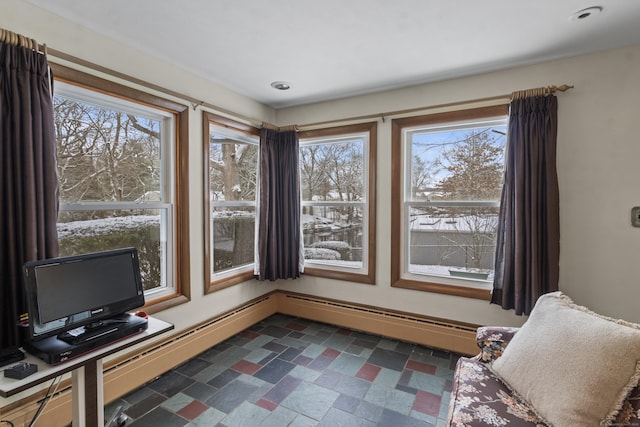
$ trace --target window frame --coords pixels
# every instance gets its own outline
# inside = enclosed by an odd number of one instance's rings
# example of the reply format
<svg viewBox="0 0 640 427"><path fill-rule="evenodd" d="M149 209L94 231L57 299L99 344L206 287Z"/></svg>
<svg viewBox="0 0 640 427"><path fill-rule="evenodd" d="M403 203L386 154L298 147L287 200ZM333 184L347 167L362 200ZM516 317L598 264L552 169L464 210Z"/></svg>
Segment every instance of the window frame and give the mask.
<svg viewBox="0 0 640 427"><path fill-rule="evenodd" d="M146 294L145 310L152 314L160 311L189 301L190 297L189 239L188 182L188 106L111 81L58 64L50 63L52 71L55 80L90 91L116 98L132 103L159 110L172 116L174 124L171 130L173 137L173 158L168 169L172 175L168 180L172 188L167 190L172 196L170 200L169 216L172 224L171 229L173 235L172 239L171 250L166 261L170 266L172 272L171 283L171 290L156 298L148 299Z"/></svg>
<svg viewBox="0 0 640 427"><path fill-rule="evenodd" d="M405 195L406 160L404 134L405 129L423 126L432 126L450 124L464 124L471 121L508 117L508 104L496 105L394 119L392 121L392 167L391 246L392 250L391 259L391 286L401 288L452 295L485 300L490 300L491 290L486 288L472 285L467 281L443 277L440 281L437 276L427 276L423 279L417 278L415 274L409 274L405 269L406 259L408 251L406 247L406 225L404 219L405 206L406 202Z"/></svg>
<svg viewBox="0 0 640 427"><path fill-rule="evenodd" d="M366 223L362 226L366 231L367 244L366 265L366 273L358 273L346 271L329 265L325 268L318 265L310 266L305 262L304 274L314 276L347 281L366 284L375 284L376 276L375 272L376 266L376 181L377 159L377 122L363 123L303 131L299 131L300 148L304 145L302 140L316 140L324 138L329 139L341 137L347 137L351 135L368 133L368 146L366 150L368 156L365 160L365 175L367 190L366 210L367 214Z"/></svg>
<svg viewBox="0 0 640 427"><path fill-rule="evenodd" d="M259 129L255 127L230 118L205 111L203 111L203 175L204 215L203 219L204 235L204 272L205 294L214 292L245 282L254 278L255 255L254 258L254 263L239 268L229 274L223 274L217 279L212 280L211 273L211 254L212 250L210 242L212 241L210 222L211 203L208 196L210 191L209 163L210 149L210 129L211 125L230 129L236 132L246 134L259 140ZM258 202L256 194L256 224L257 226Z"/></svg>

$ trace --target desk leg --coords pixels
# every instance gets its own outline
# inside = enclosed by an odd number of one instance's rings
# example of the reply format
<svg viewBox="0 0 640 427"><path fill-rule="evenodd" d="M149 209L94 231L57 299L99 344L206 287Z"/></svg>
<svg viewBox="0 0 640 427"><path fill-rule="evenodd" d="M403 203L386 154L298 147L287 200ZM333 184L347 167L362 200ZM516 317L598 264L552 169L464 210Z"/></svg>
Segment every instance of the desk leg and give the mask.
<svg viewBox="0 0 640 427"><path fill-rule="evenodd" d="M104 426L104 416L103 375L103 366L102 359L89 362L73 371L72 376L73 427L100 427Z"/></svg>

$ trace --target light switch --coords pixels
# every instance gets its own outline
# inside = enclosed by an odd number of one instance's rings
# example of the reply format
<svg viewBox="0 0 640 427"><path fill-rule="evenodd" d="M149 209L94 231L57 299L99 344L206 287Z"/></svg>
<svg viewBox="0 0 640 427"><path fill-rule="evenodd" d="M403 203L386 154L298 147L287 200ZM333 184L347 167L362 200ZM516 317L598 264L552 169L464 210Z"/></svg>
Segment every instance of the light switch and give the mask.
<svg viewBox="0 0 640 427"><path fill-rule="evenodd" d="M631 223L633 227L640 227L640 206L636 206L631 209Z"/></svg>

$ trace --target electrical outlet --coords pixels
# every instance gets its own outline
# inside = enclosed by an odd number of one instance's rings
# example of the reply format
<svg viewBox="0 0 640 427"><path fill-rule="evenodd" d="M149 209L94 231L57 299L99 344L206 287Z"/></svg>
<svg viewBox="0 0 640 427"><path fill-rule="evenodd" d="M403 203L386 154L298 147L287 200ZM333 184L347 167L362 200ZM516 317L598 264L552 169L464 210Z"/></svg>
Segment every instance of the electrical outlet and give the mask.
<svg viewBox="0 0 640 427"><path fill-rule="evenodd" d="M634 227L640 227L640 206L636 206L631 209L631 225Z"/></svg>

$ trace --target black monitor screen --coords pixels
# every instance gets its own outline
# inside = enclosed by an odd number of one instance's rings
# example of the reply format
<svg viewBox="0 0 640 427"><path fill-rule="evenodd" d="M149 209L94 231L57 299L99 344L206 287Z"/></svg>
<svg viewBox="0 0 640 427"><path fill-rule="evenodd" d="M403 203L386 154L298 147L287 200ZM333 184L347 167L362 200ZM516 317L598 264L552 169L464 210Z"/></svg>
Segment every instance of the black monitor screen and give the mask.
<svg viewBox="0 0 640 427"><path fill-rule="evenodd" d="M36 284L39 302L38 309L40 322L50 322L72 314L79 314L74 309L90 310L99 308L125 299L137 297L137 288L131 285L135 283L134 273L132 269L127 266L131 263L130 254L125 253L116 255L41 266L35 268Z"/></svg>
<svg viewBox="0 0 640 427"><path fill-rule="evenodd" d="M31 262L25 264L25 282L29 303L29 311L31 339L39 339L122 313L144 305L144 293L140 276L138 255L135 247L117 250Z"/></svg>

